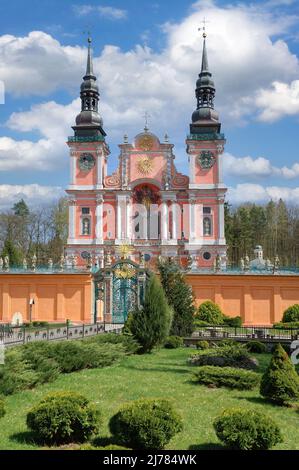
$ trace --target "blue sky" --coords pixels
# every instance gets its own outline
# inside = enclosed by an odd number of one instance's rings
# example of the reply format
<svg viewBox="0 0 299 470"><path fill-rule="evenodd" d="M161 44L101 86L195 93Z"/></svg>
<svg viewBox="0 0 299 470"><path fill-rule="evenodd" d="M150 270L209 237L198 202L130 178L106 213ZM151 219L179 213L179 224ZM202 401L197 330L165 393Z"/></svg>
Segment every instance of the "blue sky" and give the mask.
<svg viewBox="0 0 299 470"><path fill-rule="evenodd" d="M299 2L294 0L272 0L249 2L237 2L221 0L179 1L104 1L13 0L0 3L0 78L5 86L5 104L0 105L0 208L8 208L17 198L24 197L31 204L45 204L62 194L69 181L69 165L68 150L65 144L79 107L78 95L86 60L86 30L92 30L95 66L101 90L101 111L111 150L109 169L114 170L117 164L118 148L126 132L131 140L143 127L145 109L151 114L150 127L162 139L166 131L174 144L178 170L188 172L184 141L195 105L194 86L200 68L202 41L197 29L205 16L208 20L208 47L210 67L217 87L216 104L227 140L224 162L225 181L229 187L228 199L234 203L249 201L261 202L282 197L289 203L296 203L299 195L299 160L297 140L299 121L299 33L298 28Z"/></svg>

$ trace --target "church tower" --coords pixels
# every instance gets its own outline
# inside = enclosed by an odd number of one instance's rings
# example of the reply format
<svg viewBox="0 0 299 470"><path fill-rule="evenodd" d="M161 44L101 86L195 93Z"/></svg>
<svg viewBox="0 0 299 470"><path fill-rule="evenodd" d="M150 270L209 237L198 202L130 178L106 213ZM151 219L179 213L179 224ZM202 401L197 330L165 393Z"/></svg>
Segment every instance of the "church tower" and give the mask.
<svg viewBox="0 0 299 470"><path fill-rule="evenodd" d="M81 101L81 111L76 119L76 123L73 127L74 136L68 138L68 145L70 149L70 184L67 190L69 197L69 233L66 251L66 255L70 257L80 253L81 262L86 258L103 254L100 247L103 243L103 182L107 172L107 160L109 153L109 149L105 141L106 134L103 128L103 121L99 113L99 105L100 95L96 77L93 70L93 64L91 44L92 39L88 38L88 52L86 72L83 78L80 95Z"/></svg>
<svg viewBox="0 0 299 470"><path fill-rule="evenodd" d="M227 190L222 180L222 167L221 162L224 149L225 138L221 131L221 125L218 114L214 107L214 100L216 92L215 85L209 70L206 40L206 33L204 32L201 72L197 81L195 93L197 102L197 106L192 115L192 121L189 134L186 141L189 160L189 251L195 253L200 267L212 267L217 257L221 260L221 264L225 267L226 257L226 245L224 229L224 198Z"/></svg>

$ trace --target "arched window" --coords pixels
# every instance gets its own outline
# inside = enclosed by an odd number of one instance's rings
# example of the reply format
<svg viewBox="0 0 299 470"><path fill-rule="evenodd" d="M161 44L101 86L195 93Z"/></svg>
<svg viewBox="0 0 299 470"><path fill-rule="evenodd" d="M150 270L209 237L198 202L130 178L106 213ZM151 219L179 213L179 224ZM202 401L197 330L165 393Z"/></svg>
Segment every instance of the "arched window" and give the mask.
<svg viewBox="0 0 299 470"><path fill-rule="evenodd" d="M82 221L82 235L90 235L91 231L91 222L89 218L84 218Z"/></svg>
<svg viewBox="0 0 299 470"><path fill-rule="evenodd" d="M205 217L203 220L203 232L204 236L211 236L212 234L212 223L210 218L209 217Z"/></svg>

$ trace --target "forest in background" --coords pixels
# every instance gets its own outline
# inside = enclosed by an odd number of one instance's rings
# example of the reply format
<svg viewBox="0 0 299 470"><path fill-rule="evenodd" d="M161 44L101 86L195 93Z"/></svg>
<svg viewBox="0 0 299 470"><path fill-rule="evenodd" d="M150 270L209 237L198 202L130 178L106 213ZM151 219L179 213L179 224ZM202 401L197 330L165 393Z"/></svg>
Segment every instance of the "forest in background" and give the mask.
<svg viewBox="0 0 299 470"><path fill-rule="evenodd" d="M228 249L228 262L233 267L240 265L240 259L247 255L252 259L254 246L262 244L264 251L264 257L273 261L275 256L279 256L281 266L287 266L292 267L299 266L299 206L288 206L281 199L276 203L272 201L265 205L260 205L247 203L233 208L226 202L225 209L225 230ZM33 255L37 255L37 264L46 266L50 257L54 263L59 263L67 239L68 227L68 206L66 198L62 198L55 204L46 208L36 209L30 209L23 199L16 203L10 211L0 213L0 248L1 256L9 256L11 266L22 266L25 257L29 263Z"/></svg>

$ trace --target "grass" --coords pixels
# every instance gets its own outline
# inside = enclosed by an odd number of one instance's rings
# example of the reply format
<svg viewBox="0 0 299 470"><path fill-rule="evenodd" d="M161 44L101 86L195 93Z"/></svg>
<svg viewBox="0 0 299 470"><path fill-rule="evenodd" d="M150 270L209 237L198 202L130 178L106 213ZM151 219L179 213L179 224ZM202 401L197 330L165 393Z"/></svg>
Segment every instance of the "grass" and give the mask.
<svg viewBox="0 0 299 470"><path fill-rule="evenodd" d="M175 408L181 413L184 423L184 431L173 438L168 447L170 449L217 449L222 448L213 430L213 420L223 409L233 406L239 406L249 409L262 410L274 419L281 428L284 438L284 442L275 448L280 449L299 450L299 415L292 409L275 406L267 403L260 397L258 390L250 391L241 391L222 389L212 389L196 384L192 380L192 368L186 364L186 360L192 351L188 349L169 350L163 349L148 355L127 357L120 364L102 369L86 370L79 372L60 376L54 383L40 386L34 390L24 392L5 398L7 412L0 424L0 450L19 449L38 449L26 428L26 415L31 406L49 392L63 390L73 390L81 393L100 406L103 412L104 422L101 437L105 438L109 437L108 424L109 419L118 409L122 403L144 397L159 397L168 398L173 401ZM270 360L270 355L256 355L260 362L260 373L264 370Z"/></svg>

